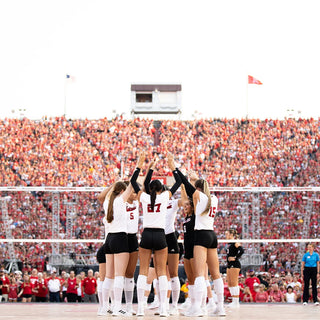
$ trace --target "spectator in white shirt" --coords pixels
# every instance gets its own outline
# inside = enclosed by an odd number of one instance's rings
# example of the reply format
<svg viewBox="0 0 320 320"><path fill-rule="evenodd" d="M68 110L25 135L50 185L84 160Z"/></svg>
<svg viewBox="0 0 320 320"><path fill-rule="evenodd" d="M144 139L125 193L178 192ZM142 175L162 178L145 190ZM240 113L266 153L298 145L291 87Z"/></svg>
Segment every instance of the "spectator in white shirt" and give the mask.
<svg viewBox="0 0 320 320"><path fill-rule="evenodd" d="M52 302L59 302L60 300L60 290L61 286L60 281L56 276L56 272L54 269L51 274L51 277L48 282L49 296L49 301Z"/></svg>

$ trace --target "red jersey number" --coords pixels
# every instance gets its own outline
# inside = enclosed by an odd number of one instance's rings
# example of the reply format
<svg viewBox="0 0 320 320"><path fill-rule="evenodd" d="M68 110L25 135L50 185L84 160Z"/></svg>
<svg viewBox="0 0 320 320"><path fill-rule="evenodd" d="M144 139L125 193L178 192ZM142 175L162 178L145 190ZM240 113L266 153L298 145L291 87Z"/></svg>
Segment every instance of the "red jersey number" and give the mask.
<svg viewBox="0 0 320 320"><path fill-rule="evenodd" d="M154 206L154 210L152 210L150 203L147 208L148 208L147 211L148 209L148 213L159 213L160 211L161 204L155 204Z"/></svg>
<svg viewBox="0 0 320 320"><path fill-rule="evenodd" d="M209 213L209 217L210 217L214 218L216 213L216 207L210 207Z"/></svg>

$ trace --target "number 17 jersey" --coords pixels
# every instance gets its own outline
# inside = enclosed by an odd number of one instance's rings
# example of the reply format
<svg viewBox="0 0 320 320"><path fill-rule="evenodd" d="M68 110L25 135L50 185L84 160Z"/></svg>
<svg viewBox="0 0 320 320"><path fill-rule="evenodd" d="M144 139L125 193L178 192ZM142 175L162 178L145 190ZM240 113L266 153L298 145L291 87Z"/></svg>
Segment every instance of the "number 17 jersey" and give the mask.
<svg viewBox="0 0 320 320"><path fill-rule="evenodd" d="M167 212L167 208L169 200L169 191L165 191L156 196L155 205L152 211L151 204L151 196L144 192L143 191L140 197L140 202L142 203L143 215L143 228L156 228L165 229L165 217Z"/></svg>

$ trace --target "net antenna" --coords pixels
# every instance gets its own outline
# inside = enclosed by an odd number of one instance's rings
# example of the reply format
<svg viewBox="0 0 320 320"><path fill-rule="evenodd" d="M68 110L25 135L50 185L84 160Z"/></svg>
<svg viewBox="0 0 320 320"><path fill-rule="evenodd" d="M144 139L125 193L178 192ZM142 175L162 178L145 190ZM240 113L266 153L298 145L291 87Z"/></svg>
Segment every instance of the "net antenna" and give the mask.
<svg viewBox="0 0 320 320"><path fill-rule="evenodd" d="M52 238L55 239L59 239L60 214L60 196L59 192L52 192ZM55 265L59 265L60 263L61 258L59 250L59 243L55 243L53 242L51 243L52 253L50 259L50 264Z"/></svg>
<svg viewBox="0 0 320 320"><path fill-rule="evenodd" d="M12 200L10 196L0 197L1 203L2 219L6 235L6 239L13 239L12 233L10 225L11 225L12 221L9 220L8 209L8 202ZM8 271L9 273L13 271L13 272L19 270L17 261L15 253L14 246L13 242L8 242L8 251L10 260L9 261Z"/></svg>

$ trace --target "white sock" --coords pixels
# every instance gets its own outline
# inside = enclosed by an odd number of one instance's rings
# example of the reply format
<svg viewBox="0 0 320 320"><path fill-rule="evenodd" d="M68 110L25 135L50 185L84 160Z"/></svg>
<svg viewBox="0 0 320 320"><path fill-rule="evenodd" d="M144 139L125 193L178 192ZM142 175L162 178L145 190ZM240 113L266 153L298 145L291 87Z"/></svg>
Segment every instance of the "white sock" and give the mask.
<svg viewBox="0 0 320 320"><path fill-rule="evenodd" d="M168 284L167 276L161 276L158 278L159 284L159 292L160 302L160 306L162 310L165 310L167 298Z"/></svg>
<svg viewBox="0 0 320 320"><path fill-rule="evenodd" d="M192 305L195 303L194 296L194 285L188 285L188 299L189 297Z"/></svg>
<svg viewBox="0 0 320 320"><path fill-rule="evenodd" d="M102 289L103 281L99 280L97 282L97 291L99 302L99 308L102 308L103 306L103 302Z"/></svg>
<svg viewBox="0 0 320 320"><path fill-rule="evenodd" d="M141 305L144 303L145 295L144 296L147 281L147 277L144 275L139 275L137 281L137 288L138 304Z"/></svg>
<svg viewBox="0 0 320 320"><path fill-rule="evenodd" d="M180 295L180 282L178 277L173 277L175 278L171 278L172 297L172 303L173 307L177 307L178 302Z"/></svg>
<svg viewBox="0 0 320 320"><path fill-rule="evenodd" d="M133 295L134 287L134 278L125 278L125 283L124 287L125 293L126 305L128 306L132 306Z"/></svg>
<svg viewBox="0 0 320 320"><path fill-rule="evenodd" d="M232 297L232 301L235 303L239 303L239 295L240 289L239 291L239 286L234 286L236 287L229 287L229 290Z"/></svg>
<svg viewBox="0 0 320 320"><path fill-rule="evenodd" d="M157 278L156 284L156 288L155 286L156 292L156 293L158 297L159 305L161 302L160 289L159 285L159 281Z"/></svg>
<svg viewBox="0 0 320 320"><path fill-rule="evenodd" d="M105 308L109 308L109 298L111 289L113 286L113 284L114 280L109 278L105 278L102 285L102 295L103 307Z"/></svg>
<svg viewBox="0 0 320 320"><path fill-rule="evenodd" d="M204 293L206 289L205 278L202 276L195 278L194 289L194 294L195 304L193 305L195 308L199 308L202 304L202 301Z"/></svg>
<svg viewBox="0 0 320 320"><path fill-rule="evenodd" d="M114 308L116 311L121 310L122 294L123 294L124 284L125 278L122 276L116 276L114 280Z"/></svg>
<svg viewBox="0 0 320 320"><path fill-rule="evenodd" d="M219 307L223 306L224 296L224 286L222 278L220 276L220 278L213 280L214 289L217 296L218 307Z"/></svg>

